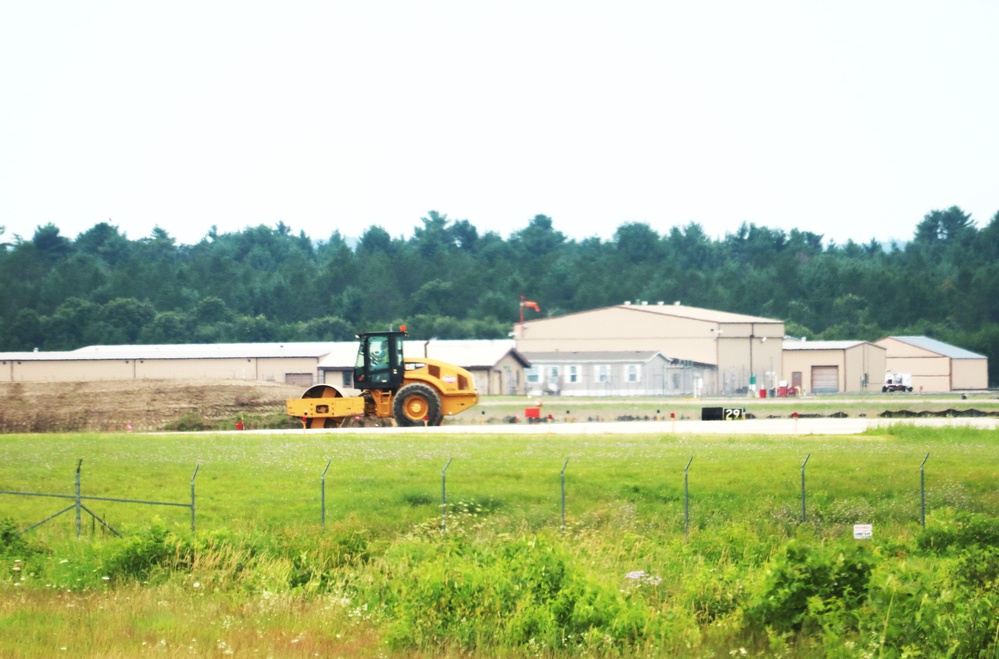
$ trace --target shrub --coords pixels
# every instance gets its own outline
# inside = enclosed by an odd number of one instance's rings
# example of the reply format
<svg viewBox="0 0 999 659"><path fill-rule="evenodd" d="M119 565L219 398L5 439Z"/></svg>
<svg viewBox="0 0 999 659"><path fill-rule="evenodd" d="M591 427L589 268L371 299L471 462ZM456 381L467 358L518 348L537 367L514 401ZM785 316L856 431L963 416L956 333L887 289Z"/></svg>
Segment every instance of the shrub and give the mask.
<svg viewBox="0 0 999 659"><path fill-rule="evenodd" d="M292 588L304 588L309 591L327 591L336 586L335 576L345 568L351 568L363 565L369 561L371 556L371 534L368 530L345 528L334 528L328 537L296 538L288 539L280 545L280 553L290 559L292 568L290 573L288 585Z"/></svg>
<svg viewBox="0 0 999 659"><path fill-rule="evenodd" d="M991 593L999 590L999 548L992 546L973 546L968 548L959 559L954 573L956 581L966 587L977 590L983 593Z"/></svg>
<svg viewBox="0 0 999 659"><path fill-rule="evenodd" d="M815 631L835 622L831 619L834 611L849 613L860 607L867 593L873 562L867 551L861 545L843 549L834 544L815 546L793 539L787 545L783 556L776 561L757 600L746 610L746 620L761 627L768 626L780 632Z"/></svg>
<svg viewBox="0 0 999 659"><path fill-rule="evenodd" d="M202 431L215 429L217 425L208 421L197 414L192 413L188 413L164 425L164 431L183 432Z"/></svg>
<svg viewBox="0 0 999 659"><path fill-rule="evenodd" d="M999 628L999 604L994 601L997 556L995 550L976 546L956 557L932 555L925 558L883 562L873 577L860 636L880 639L878 653L885 656L997 657L996 633Z"/></svg>
<svg viewBox="0 0 999 659"><path fill-rule="evenodd" d="M566 548L540 537L527 537L499 543L493 541L479 545L460 538L441 539L437 551L401 546L394 548L406 557L394 556L382 566L390 573L376 580L378 592L369 593L373 604L383 604L388 618L386 636L393 648L438 652L453 649L465 652L504 648L544 653L628 652L650 637L664 634L653 614L639 598L630 598L613 584L606 584L581 570Z"/></svg>
<svg viewBox="0 0 999 659"><path fill-rule="evenodd" d="M39 548L32 545L21 535L13 520L9 518L4 518L0 520L0 556L23 557L40 552Z"/></svg>
<svg viewBox="0 0 999 659"><path fill-rule="evenodd" d="M941 553L956 549L960 550L969 546L999 546L999 519L989 518L981 514L962 512L951 515L941 515L935 523L924 530L917 538L917 544L920 549Z"/></svg>
<svg viewBox="0 0 999 659"><path fill-rule="evenodd" d="M156 569L166 565L178 556L185 549L183 541L168 531L161 520L155 519L149 529L142 533L124 540L122 546L112 553L104 563L104 569L107 576L114 580L134 579L140 581L148 581Z"/></svg>

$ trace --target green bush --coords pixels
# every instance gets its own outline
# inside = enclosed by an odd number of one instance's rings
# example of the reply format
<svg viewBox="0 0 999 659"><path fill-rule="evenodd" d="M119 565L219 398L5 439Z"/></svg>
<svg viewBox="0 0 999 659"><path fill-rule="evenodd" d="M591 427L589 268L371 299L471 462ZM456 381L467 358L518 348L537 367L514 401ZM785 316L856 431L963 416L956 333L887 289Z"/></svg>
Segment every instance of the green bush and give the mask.
<svg viewBox="0 0 999 659"><path fill-rule="evenodd" d="M167 530L162 521L156 519L148 530L124 540L105 561L103 567L108 578L118 581L127 580L148 581L155 570L175 561L177 557L188 549L181 540Z"/></svg>
<svg viewBox="0 0 999 659"><path fill-rule="evenodd" d="M545 653L628 652L652 637L664 635L656 617L640 598L631 598L614 584L603 582L581 568L566 548L543 537L535 536L500 542L474 543L462 538L445 538L430 552L427 547L396 546L383 567L386 572L369 595L372 603L383 605L387 621L387 639L393 648L437 652L454 649L463 652L503 648Z"/></svg>
<svg viewBox="0 0 999 659"><path fill-rule="evenodd" d="M188 413L175 420L171 421L164 425L164 430L176 432L196 432L217 429L218 424L210 422L199 415L194 413Z"/></svg>
<svg viewBox="0 0 999 659"><path fill-rule="evenodd" d="M991 546L973 546L966 549L964 553L959 558L954 572L955 580L962 585L985 594L999 591L999 547Z"/></svg>
<svg viewBox="0 0 999 659"><path fill-rule="evenodd" d="M9 518L4 518L0 520L0 557L8 557L23 558L29 555L40 553L41 549L28 542L20 533L14 521Z"/></svg>
<svg viewBox="0 0 999 659"><path fill-rule="evenodd" d="M961 550L970 546L999 546L999 519L990 518L980 514L960 511L952 515L943 513L935 518L932 525L928 527L918 536L917 543L919 548L943 554L953 549Z"/></svg>
<svg viewBox="0 0 999 659"><path fill-rule="evenodd" d="M873 575L868 600L860 616L864 623L858 633L859 637L879 639L877 653L883 656L903 657L908 656L995 657L999 648L996 637L999 626L999 604L994 596L995 582L969 583L960 566L982 568L976 556L983 549L973 549L970 554L955 558L932 555L922 559L885 562ZM990 564L989 572L995 569L995 555L983 559Z"/></svg>
<svg viewBox="0 0 999 659"><path fill-rule="evenodd" d="M336 586L336 576L340 571L361 566L371 559L371 534L368 530L349 528L333 528L328 536L315 536L286 538L281 541L278 548L279 555L290 558L291 568L288 586L292 588L303 588L309 591L325 592Z"/></svg>
<svg viewBox="0 0 999 659"><path fill-rule="evenodd" d="M874 562L864 546L843 547L837 543L811 544L793 539L787 544L783 556L776 560L757 599L746 612L746 620L760 628L769 627L780 632L814 632L831 623L835 612L847 613L856 610L865 599Z"/></svg>

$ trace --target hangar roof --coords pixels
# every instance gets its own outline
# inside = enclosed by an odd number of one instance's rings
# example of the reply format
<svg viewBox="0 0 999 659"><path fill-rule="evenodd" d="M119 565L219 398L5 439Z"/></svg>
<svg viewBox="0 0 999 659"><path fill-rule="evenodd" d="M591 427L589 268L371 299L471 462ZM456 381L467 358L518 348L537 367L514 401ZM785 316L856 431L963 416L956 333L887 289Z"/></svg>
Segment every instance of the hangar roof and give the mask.
<svg viewBox="0 0 999 659"><path fill-rule="evenodd" d="M110 360L276 358L313 358L321 360L318 366L328 368L353 367L357 352L357 341L343 342L298 342L276 343L127 345L90 346L71 351L52 351L0 353L0 361L77 361ZM469 368L491 368L509 354L524 366L530 364L516 348L513 339L499 340L452 340L406 341L404 348L408 357L425 356Z"/></svg>
<svg viewBox="0 0 999 659"><path fill-rule="evenodd" d="M695 307L685 306L677 303L671 304L658 303L654 304L641 303L637 304L626 303L621 305L615 305L619 308L659 314L668 316L719 323L783 323L784 321L768 318Z"/></svg>
<svg viewBox="0 0 999 659"><path fill-rule="evenodd" d="M947 357L954 359L984 359L987 357L943 342L938 340L923 336L892 336L887 338L889 338Z"/></svg>
<svg viewBox="0 0 999 659"><path fill-rule="evenodd" d="M864 341L855 340L817 341L809 341L792 338L785 338L782 346L784 350L845 350L867 343Z"/></svg>
<svg viewBox="0 0 999 659"><path fill-rule="evenodd" d="M290 342L286 343L205 344L122 345L90 346L71 351L51 351L8 353L0 353L0 359L26 361L71 361L117 359L139 360L144 359L217 359L248 358L319 358L328 353L334 344L330 342Z"/></svg>

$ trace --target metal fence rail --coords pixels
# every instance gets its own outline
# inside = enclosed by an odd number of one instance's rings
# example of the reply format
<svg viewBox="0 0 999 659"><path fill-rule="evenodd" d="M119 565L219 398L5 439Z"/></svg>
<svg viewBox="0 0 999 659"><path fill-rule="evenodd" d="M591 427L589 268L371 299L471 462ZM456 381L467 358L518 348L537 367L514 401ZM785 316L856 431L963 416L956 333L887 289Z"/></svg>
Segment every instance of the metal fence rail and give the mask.
<svg viewBox="0 0 999 659"><path fill-rule="evenodd" d="M82 530L82 512L86 512L94 520L119 537L123 537L121 533L109 525L86 506L83 501L99 501L189 508L191 512L191 532L195 533L195 481L200 465L196 467L190 483L190 503L182 503L84 495L81 490L81 470L83 460L79 458L75 472L75 494L71 495L63 494L11 491L0 491L2 495L72 499L75 503L20 531L19 535L34 529L72 510L76 512L76 535L80 538Z"/></svg>
<svg viewBox="0 0 999 659"><path fill-rule="evenodd" d="M74 502L69 506L22 530L19 534L32 530L70 511L76 511L76 536L81 537L81 513L85 512L109 531L122 538L121 533L109 525L85 505L83 501L98 501L145 505L189 508L191 516L190 528L193 534L196 529L196 495L195 482L201 464L196 466L190 480L190 502L174 502L115 497L83 495L81 489L81 469L83 460L79 459L76 467L74 483L75 494L63 494L16 491L0 491L0 495L69 499ZM689 472L694 456L690 456L683 469L682 501L683 505L683 531L688 540L691 521L691 496L689 484ZM919 522L924 528L926 524L926 499L925 466L929 457L927 452L919 466ZM447 472L453 461L451 457L441 470L441 533L447 533ZM800 465L800 523L806 523L808 519L806 505L806 468L811 456L809 452ZM559 474L561 513L561 532L565 534L567 513L566 492L566 472L569 461L567 456ZM327 507L326 478L333 460L328 460L320 476L320 518L322 526L326 526Z"/></svg>

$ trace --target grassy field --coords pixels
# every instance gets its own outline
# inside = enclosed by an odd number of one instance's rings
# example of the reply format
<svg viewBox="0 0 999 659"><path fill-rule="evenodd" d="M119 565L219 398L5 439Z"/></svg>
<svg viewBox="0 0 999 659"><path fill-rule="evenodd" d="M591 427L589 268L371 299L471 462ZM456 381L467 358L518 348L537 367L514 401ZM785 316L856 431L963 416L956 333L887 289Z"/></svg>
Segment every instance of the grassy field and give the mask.
<svg viewBox="0 0 999 659"><path fill-rule="evenodd" d="M190 509L93 500L83 504L125 537L118 540L85 513L79 540L72 510L20 536L17 532L73 504L71 499L0 495L0 656L42 657L64 651L75 656L460 656L727 656L914 656L952 649L956 656L996 656L999 613L989 594L998 584L999 443L994 431L919 429L902 425L880 434L847 437L561 436L300 434L286 435L0 435L0 490L73 495L78 460L82 495L190 504L194 471L197 532L192 535ZM921 528L920 466L926 455L927 529ZM873 524L873 539L854 540L856 523ZM802 522L801 467L806 455L806 520ZM560 472L565 467L565 528ZM321 479L326 463L324 527ZM689 460L687 500L683 474Z"/></svg>

